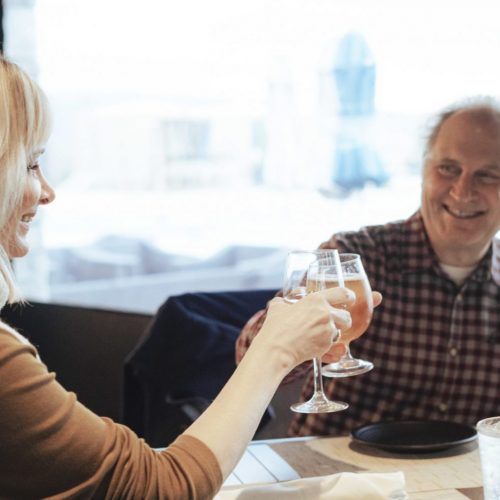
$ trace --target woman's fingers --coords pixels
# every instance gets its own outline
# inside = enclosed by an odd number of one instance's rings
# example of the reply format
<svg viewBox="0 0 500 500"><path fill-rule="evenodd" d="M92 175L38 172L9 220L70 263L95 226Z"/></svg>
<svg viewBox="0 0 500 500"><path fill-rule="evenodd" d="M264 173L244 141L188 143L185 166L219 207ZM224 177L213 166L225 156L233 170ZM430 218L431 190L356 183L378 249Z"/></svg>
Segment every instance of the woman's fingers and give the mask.
<svg viewBox="0 0 500 500"><path fill-rule="evenodd" d="M318 293L322 293L328 301L332 306L348 306L352 304L355 300L355 294L350 289L339 287L333 287ZM383 299L383 297L381 293L377 291L372 291L373 303L374 307L379 306ZM279 297L274 297L271 302L279 302L284 300Z"/></svg>
<svg viewBox="0 0 500 500"><path fill-rule="evenodd" d="M299 361L322 356L324 362L337 362L345 352L345 346L339 342L339 331L348 330L352 325L352 318L347 308L355 302L355 293L344 287L334 287L307 295L295 303L290 303L279 297L275 297L269 304L267 325L276 327L276 333L281 331L286 333L282 336L276 337L276 341ZM373 292L373 301L375 307L381 303L382 297L379 292Z"/></svg>
<svg viewBox="0 0 500 500"><path fill-rule="evenodd" d="M323 295L329 303L333 306L343 306L345 307L353 304L355 300L355 293L351 290L347 288L343 287L334 287L328 289L317 292Z"/></svg>
<svg viewBox="0 0 500 500"><path fill-rule="evenodd" d="M352 321L351 314L346 310L332 307L330 311L330 315L332 320L337 328L341 330L346 330L352 326Z"/></svg>

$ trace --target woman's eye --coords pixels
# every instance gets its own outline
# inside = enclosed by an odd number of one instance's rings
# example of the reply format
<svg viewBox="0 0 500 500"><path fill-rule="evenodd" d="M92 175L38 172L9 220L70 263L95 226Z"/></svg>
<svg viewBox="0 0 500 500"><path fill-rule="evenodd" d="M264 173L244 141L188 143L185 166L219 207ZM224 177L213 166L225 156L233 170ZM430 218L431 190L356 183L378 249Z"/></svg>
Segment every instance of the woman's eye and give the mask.
<svg viewBox="0 0 500 500"><path fill-rule="evenodd" d="M28 165L28 171L35 171L39 169L39 164L37 163L33 163L35 164Z"/></svg>

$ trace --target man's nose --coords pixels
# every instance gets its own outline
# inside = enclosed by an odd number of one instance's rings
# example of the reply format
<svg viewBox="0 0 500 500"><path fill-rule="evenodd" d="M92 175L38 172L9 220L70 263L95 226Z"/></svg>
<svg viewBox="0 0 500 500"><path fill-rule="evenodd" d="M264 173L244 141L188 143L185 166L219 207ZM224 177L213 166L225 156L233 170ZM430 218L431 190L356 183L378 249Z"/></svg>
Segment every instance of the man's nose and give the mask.
<svg viewBox="0 0 500 500"><path fill-rule="evenodd" d="M468 201L472 200L476 196L476 192L473 180L471 176L461 174L455 181L454 181L450 190L450 195L458 201Z"/></svg>

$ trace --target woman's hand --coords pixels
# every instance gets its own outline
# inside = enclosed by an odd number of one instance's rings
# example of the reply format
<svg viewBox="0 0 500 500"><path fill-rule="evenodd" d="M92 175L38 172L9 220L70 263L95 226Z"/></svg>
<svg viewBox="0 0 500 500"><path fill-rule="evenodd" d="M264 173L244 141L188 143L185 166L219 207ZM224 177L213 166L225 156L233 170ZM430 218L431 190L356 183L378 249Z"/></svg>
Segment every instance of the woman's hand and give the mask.
<svg viewBox="0 0 500 500"><path fill-rule="evenodd" d="M340 343L334 343L327 353L322 357L322 363L330 363L337 362L343 356L346 351L345 345L339 342ZM377 291L372 291L373 299L373 304L374 308L378 306L382 301L382 297L381 293ZM342 329L341 327L338 328Z"/></svg>
<svg viewBox="0 0 500 500"><path fill-rule="evenodd" d="M277 354L278 361L286 370L290 370L301 363L316 357L321 357L331 349L333 342L337 340L338 329L348 329L351 325L350 313L345 308L354 302L355 296L353 292L346 288L335 287L308 295L294 304L287 303L281 298L274 298L269 304L266 319L259 334L252 343L253 348L260 348L267 354L264 359L270 359L270 353Z"/></svg>

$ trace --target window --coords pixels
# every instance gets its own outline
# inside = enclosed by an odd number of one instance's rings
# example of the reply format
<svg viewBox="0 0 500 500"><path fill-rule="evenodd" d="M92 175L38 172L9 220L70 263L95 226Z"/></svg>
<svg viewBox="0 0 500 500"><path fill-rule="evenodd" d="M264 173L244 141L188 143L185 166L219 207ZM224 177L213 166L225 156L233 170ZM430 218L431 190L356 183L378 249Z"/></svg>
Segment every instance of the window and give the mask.
<svg viewBox="0 0 500 500"><path fill-rule="evenodd" d="M421 147L427 116L453 101L472 94L498 94L500 67L493 55L500 46L499 5L483 0L466 7L450 0L412 2L353 0L162 1L96 0L6 0L5 4L5 53L33 73L50 97L55 125L42 165L57 191L57 200L43 212L32 234L33 251L15 267L28 298L152 312L169 295L187 291L279 287L286 249L315 247L334 232L409 216L419 205Z"/></svg>

